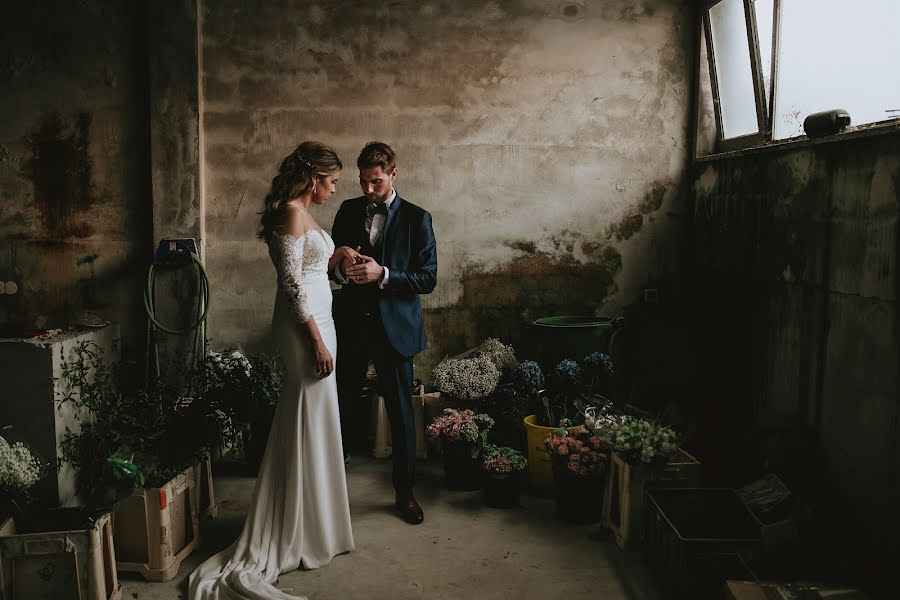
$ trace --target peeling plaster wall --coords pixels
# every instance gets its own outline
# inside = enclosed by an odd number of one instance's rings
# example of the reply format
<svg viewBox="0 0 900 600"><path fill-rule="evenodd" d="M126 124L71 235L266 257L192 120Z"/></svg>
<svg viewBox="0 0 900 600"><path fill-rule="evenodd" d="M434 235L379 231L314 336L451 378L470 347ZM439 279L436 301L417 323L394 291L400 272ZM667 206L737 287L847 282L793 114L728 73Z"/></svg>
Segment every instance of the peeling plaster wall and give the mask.
<svg viewBox="0 0 900 600"><path fill-rule="evenodd" d="M121 322L123 335L140 337L143 324L140 298L151 229L146 122L145 26L141 4L114 2L54 2L39 3L7 2L0 11L0 177L0 279L11 279L15 268L25 313L19 319L26 330L66 326L76 310L89 309L108 319ZM10 297L0 296L0 305Z"/></svg>
<svg viewBox="0 0 900 600"><path fill-rule="evenodd" d="M671 0L621 1L557 0L382 2L268 2L263 5L234 0L205 4L203 20L203 122L209 270L214 283L211 328L214 344L263 344L275 291L274 273L263 245L254 239L257 210L281 158L302 139L319 139L334 144L346 166L334 200L314 214L328 230L341 200L359 195L355 159L364 142L377 139L389 142L399 154L398 192L433 213L439 249L439 284L424 301L429 348L417 361L423 376L442 355L457 353L489 336L499 336L529 355L531 320L552 314L618 314L645 284L678 275L683 210L680 186L685 166L692 7L686 2Z"/></svg>
<svg viewBox="0 0 900 600"><path fill-rule="evenodd" d="M900 328L897 311L898 207L900 203L900 136L894 135L827 143L696 163L691 179L694 198L692 252L700 366L697 392L709 398L710 414L716 415L716 405L733 414L754 417L757 422L792 418L809 429L815 453L803 464L801 477L816 480L815 502L835 502L840 517L830 536L845 528L897 557L900 547L900 459L898 387ZM737 440L737 431L724 422L715 424ZM799 459L798 455L785 457L790 463Z"/></svg>

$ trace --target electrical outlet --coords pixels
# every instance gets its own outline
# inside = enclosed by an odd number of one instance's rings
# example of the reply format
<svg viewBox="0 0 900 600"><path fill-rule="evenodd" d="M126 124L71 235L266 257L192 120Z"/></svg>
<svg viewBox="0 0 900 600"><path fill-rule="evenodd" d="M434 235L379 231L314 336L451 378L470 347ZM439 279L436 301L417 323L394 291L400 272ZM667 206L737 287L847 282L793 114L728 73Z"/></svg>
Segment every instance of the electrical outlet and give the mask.
<svg viewBox="0 0 900 600"><path fill-rule="evenodd" d="M645 303L650 303L655 304L659 302L659 292L657 288L646 288L643 290L644 300Z"/></svg>
<svg viewBox="0 0 900 600"><path fill-rule="evenodd" d="M157 266L178 266L192 263L192 257L199 256L196 243L193 238L181 238L165 239L160 240L159 244L154 256L154 264Z"/></svg>

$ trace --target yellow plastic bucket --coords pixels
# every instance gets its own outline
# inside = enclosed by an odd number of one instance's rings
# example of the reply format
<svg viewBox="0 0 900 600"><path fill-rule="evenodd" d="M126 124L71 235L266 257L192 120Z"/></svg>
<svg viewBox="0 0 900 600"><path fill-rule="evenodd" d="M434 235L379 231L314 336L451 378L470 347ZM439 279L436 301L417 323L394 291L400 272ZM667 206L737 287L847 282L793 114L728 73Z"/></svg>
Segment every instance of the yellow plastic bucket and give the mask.
<svg viewBox="0 0 900 600"><path fill-rule="evenodd" d="M559 427L547 427L536 424L537 415L529 415L523 419L526 430L528 469L528 486L532 491L540 493L551 494L553 481L551 458L544 450L544 441Z"/></svg>

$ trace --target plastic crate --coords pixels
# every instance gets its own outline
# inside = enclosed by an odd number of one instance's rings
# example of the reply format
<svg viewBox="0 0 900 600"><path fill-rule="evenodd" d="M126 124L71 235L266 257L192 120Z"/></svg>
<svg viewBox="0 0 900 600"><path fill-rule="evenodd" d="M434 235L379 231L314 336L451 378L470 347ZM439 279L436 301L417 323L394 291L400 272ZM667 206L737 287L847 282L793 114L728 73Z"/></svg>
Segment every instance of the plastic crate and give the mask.
<svg viewBox="0 0 900 600"><path fill-rule="evenodd" d="M648 562L661 579L665 587L673 597L695 600L706 598L719 598L726 579L756 579L744 560L757 556L761 548L760 532L761 524L743 503L734 490L722 488L683 488L679 489L651 489L646 492L645 511L645 537Z"/></svg>
<svg viewBox="0 0 900 600"><path fill-rule="evenodd" d="M46 531L30 533L18 533L14 519L9 518L0 523L0 599L5 600L58 600L62 598L77 600L120 600L122 596L121 587L118 581L110 515L105 513L88 529ZM47 527L55 528L56 523L46 522Z"/></svg>

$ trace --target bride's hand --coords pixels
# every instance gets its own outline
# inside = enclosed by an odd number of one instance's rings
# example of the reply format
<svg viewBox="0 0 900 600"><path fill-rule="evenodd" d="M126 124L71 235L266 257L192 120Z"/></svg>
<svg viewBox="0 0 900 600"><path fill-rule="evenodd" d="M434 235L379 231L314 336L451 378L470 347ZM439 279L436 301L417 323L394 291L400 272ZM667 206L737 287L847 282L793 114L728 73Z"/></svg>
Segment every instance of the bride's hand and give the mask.
<svg viewBox="0 0 900 600"><path fill-rule="evenodd" d="M318 377L323 378L328 377L334 370L334 361L332 355L326 346L323 341L318 341L315 345L314 349L316 364L316 373Z"/></svg>
<svg viewBox="0 0 900 600"><path fill-rule="evenodd" d="M360 246L358 246L354 249L347 246L340 246L335 252L338 257L340 262L348 261L352 264L356 264L359 254Z"/></svg>

